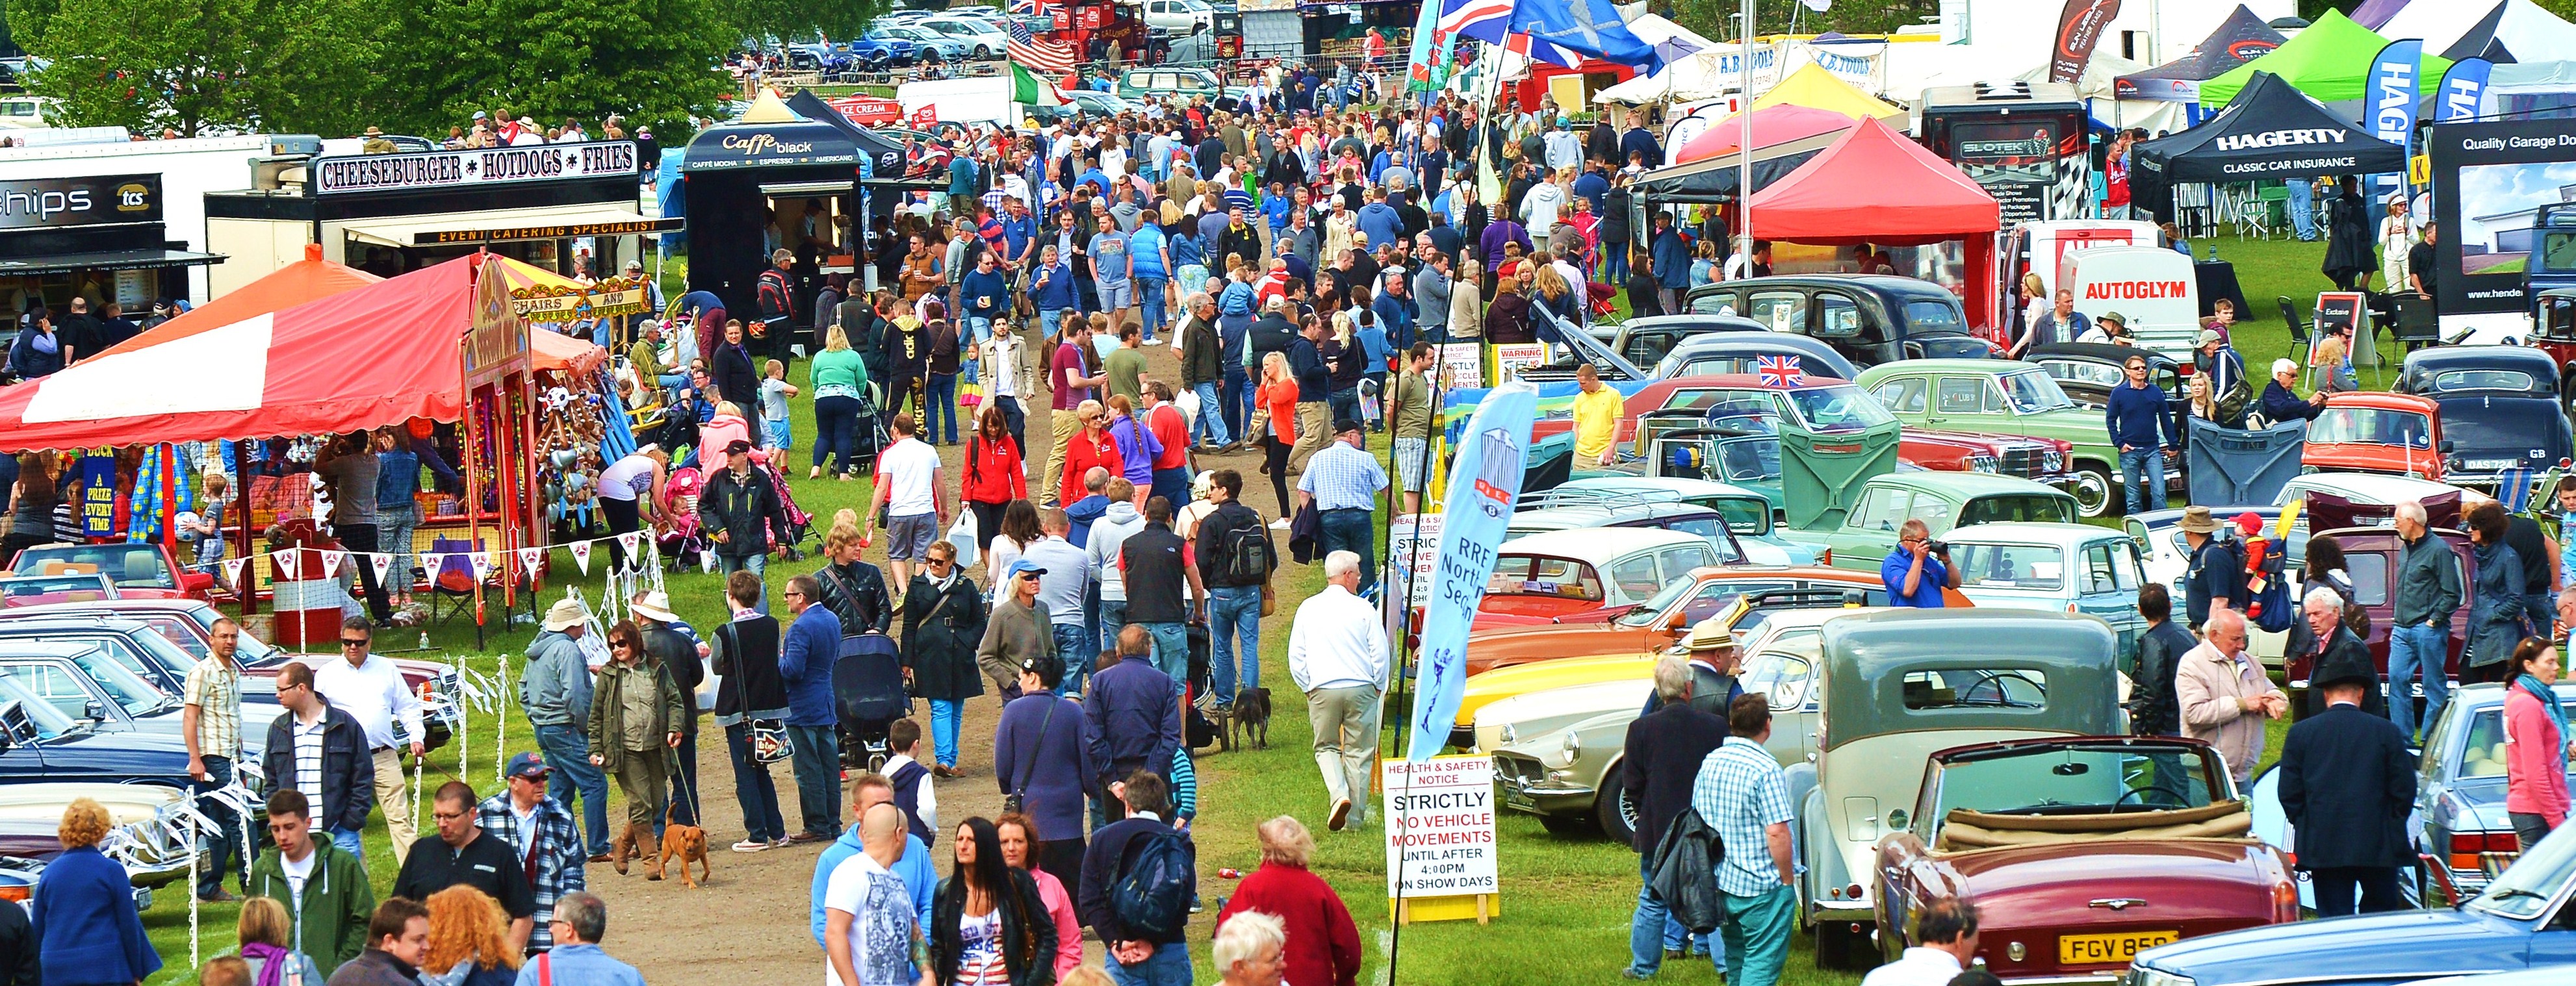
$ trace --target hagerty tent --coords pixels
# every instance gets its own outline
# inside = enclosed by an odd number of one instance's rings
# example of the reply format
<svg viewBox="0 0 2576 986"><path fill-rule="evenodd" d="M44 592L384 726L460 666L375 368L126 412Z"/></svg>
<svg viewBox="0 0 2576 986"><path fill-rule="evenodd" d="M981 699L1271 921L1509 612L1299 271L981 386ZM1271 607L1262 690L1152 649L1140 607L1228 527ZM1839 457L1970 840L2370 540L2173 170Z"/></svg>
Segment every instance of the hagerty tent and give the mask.
<svg viewBox="0 0 2576 986"><path fill-rule="evenodd" d="M2165 219L2172 216L2172 186L2183 183L2213 183L2327 175L2386 173L2405 169L2404 150L2349 122L2278 77L2257 71L2242 93L2218 115L2191 130L2139 144L2133 149L2131 178L2134 199Z"/></svg>

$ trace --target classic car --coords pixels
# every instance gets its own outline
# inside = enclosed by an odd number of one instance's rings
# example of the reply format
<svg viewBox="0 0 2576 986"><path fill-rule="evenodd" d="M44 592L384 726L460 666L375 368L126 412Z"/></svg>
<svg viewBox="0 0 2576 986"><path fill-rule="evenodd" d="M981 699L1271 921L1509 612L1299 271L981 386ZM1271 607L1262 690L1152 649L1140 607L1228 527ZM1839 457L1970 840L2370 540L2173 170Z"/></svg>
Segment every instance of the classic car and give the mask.
<svg viewBox="0 0 2576 986"><path fill-rule="evenodd" d="M1683 532L1632 528L1551 531L1506 541L1498 547L1493 569L1474 624L1479 627L1546 623L1564 619L1609 619L1650 598L1668 582L1686 578L1689 572L1718 563L1709 541Z"/></svg>
<svg viewBox="0 0 2576 986"><path fill-rule="evenodd" d="M134 731L179 735L183 733L182 692L160 690L119 662L112 641L94 638L51 641L0 638L0 675L17 679L27 690L73 719L88 720L96 729L107 732ZM243 723L266 724L283 713L272 692L260 700L246 695L240 708ZM264 747L265 728L242 729L243 753L254 756Z"/></svg>
<svg viewBox="0 0 2576 986"><path fill-rule="evenodd" d="M858 65L868 70L881 72L897 66L910 64L915 56L915 43L908 38L872 30L849 43L848 52Z"/></svg>
<svg viewBox="0 0 2576 986"><path fill-rule="evenodd" d="M2365 641L2384 675L2388 657L2388 628L2394 624L2393 588L2402 547L2392 527L2349 527L2324 530L2318 534L2333 540L2345 553L2347 574L2354 580L2354 602L2370 614L2371 626ZM2436 525L2430 532L2450 545L2458 567L2463 601L2451 618L2446 669L2453 679L2456 675L2468 635L2468 614L2474 593L2477 562L2466 534ZM2304 659L2289 661L2284 669L2291 687L2304 687L2309 677L2311 661Z"/></svg>
<svg viewBox="0 0 2576 986"><path fill-rule="evenodd" d="M1621 784L1627 729L1642 713L1652 686L1650 677L1616 684L1631 686L1625 692L1594 684L1529 694L1490 706L1478 720L1479 747L1492 753L1505 808L1537 814L1551 833L1570 834L1596 828L1615 841L1628 842L1635 828L1636 809ZM1775 719L1767 747L1783 765L1801 763L1816 750L1813 725L1821 706L1809 685L1818 655L1820 627L1827 621L1872 610L1836 606L1774 613L1757 627L1743 628L1739 682L1745 692L1770 695ZM1532 705L1526 712L1506 706Z"/></svg>
<svg viewBox="0 0 2576 986"><path fill-rule="evenodd" d="M1767 332L1767 326L1737 317L1687 313L1676 315L1658 315L1627 319L1618 323L1597 322L1587 327L1586 334L1640 368L1656 368L1677 345L1703 337L1723 337Z"/></svg>
<svg viewBox="0 0 2576 986"><path fill-rule="evenodd" d="M1560 690L1568 687L1612 681L1649 681L1654 664L1668 648L1531 661L1494 668L1469 675L1450 734L1451 744L1463 749L1481 749L1491 744L1476 737L1475 724L1484 709L1496 703L1527 694ZM1493 739L1498 741L1507 722L1495 717ZM1516 741L1520 731L1515 725L1511 732Z"/></svg>
<svg viewBox="0 0 2576 986"><path fill-rule="evenodd" d="M2032 346L2023 359L2039 366L2059 383L2060 388L2076 403L2093 408L2106 408L2111 388L2126 385L2124 365L2131 356L2142 356L2148 361L2149 383L2163 392L2178 428L2189 403L2182 364L2173 358L2154 350L2112 344L2063 342Z"/></svg>
<svg viewBox="0 0 2576 986"><path fill-rule="evenodd" d="M1814 339L1797 335L1765 332L1761 333L1721 333L1687 336L1672 344L1659 361L1639 364L1652 367L1653 374L1660 379L1725 374L1755 374L1763 357L1795 357L1803 373L1849 381L1859 370L1832 348ZM1678 316L1682 318L1711 318L1715 316ZM1727 319L1752 326L1748 320Z"/></svg>
<svg viewBox="0 0 2576 986"><path fill-rule="evenodd" d="M1770 393L1735 391L1700 384L1718 377L1683 378L1667 389L1662 380L1646 389L1663 391L1659 404L1645 391L1629 399L1629 408L1648 407L1622 423L1623 439L1635 441L1631 455L1646 471L1656 475L1711 479L1761 491L1778 507L1784 507L1778 410L1787 405L1787 390L1848 386L1832 378L1809 378L1800 388L1762 388ZM2075 480L2065 472L2072 442L2042 437L1906 428L1897 436L1897 466L1935 471L1990 472L2064 486ZM1834 444L1830 452L1867 455L1871 442Z"/></svg>
<svg viewBox="0 0 2576 986"><path fill-rule="evenodd" d="M1585 656L1659 651L1685 637L1693 626L1710 617L1728 615L1740 600L1789 591L1856 593L1868 604L1885 605L1885 590L1874 565L1868 573L1816 566L1779 567L1729 566L1702 568L1662 585L1649 599L1618 615L1602 620L1569 620L1554 624L1479 627L1471 633L1467 664L1471 692L1486 672L1522 664ZM1944 590L1948 606L1971 606L1971 598L1956 590ZM1461 705L1462 724L1473 711Z"/></svg>
<svg viewBox="0 0 2576 986"><path fill-rule="evenodd" d="M214 583L211 573L190 571L180 565L160 543L117 543L109 544L47 544L23 549L10 563L10 572L19 575L41 575L75 571L95 572L108 576L124 598L206 598Z"/></svg>
<svg viewBox="0 0 2576 986"><path fill-rule="evenodd" d="M2054 488L2027 480L1977 473L1887 473L1868 479L1852 499L1853 508L1840 515L1838 523L1812 530L1787 529L1785 536L1829 550L1833 566L1876 575L1885 558L1894 550L1902 524L1909 519L1921 520L1936 539L1959 526L2012 521L2074 523L2080 510L2075 497Z"/></svg>
<svg viewBox="0 0 2576 986"><path fill-rule="evenodd" d="M190 867L186 813L191 799L179 789L154 784L87 782L0 783L0 857L10 861L0 867L0 900L27 901L32 895L34 881L45 865L62 852L58 831L65 807L81 797L98 802L107 810L114 833L102 842L103 850L125 866L139 908L149 908L153 890L187 877Z"/></svg>
<svg viewBox="0 0 2576 986"><path fill-rule="evenodd" d="M2301 916L2295 880L2282 852L2250 836L2251 814L2214 749L2197 739L2097 736L2011 740L1939 750L1925 765L1913 811L1891 810L1884 823L1894 831L1876 845L1875 917L1880 958L1893 962L1914 939L1915 915L1945 898L1972 900L1980 912L1979 952L1985 967L2009 983L2115 979L2139 950L2185 938L2254 926L2294 922Z"/></svg>
<svg viewBox="0 0 2576 986"><path fill-rule="evenodd" d="M2321 413L2309 423L2301 459L2303 468L2314 471L2375 472L2443 482L2452 445L2443 435L2439 406L2429 398L2405 394L2366 391L2329 394Z"/></svg>
<svg viewBox="0 0 2576 986"><path fill-rule="evenodd" d="M2300 475L2291 479L2274 499L2273 506L2285 506L2294 501L2303 501L2310 492L2326 493L2360 504L2390 506L2410 500L2419 500L2456 493L2455 487L2425 478L2384 473L2319 471Z"/></svg>
<svg viewBox="0 0 2576 986"><path fill-rule="evenodd" d="M1212 69L1165 66L1130 69L1119 78L1115 91L1118 96L1132 100L1178 95L1182 97L1203 96L1213 100L1223 95L1223 82Z"/></svg>
<svg viewBox="0 0 2576 986"><path fill-rule="evenodd" d="M69 602L93 602L118 598L117 589L106 575L94 573L80 574L34 575L0 578L0 609L26 607Z"/></svg>
<svg viewBox="0 0 2576 986"><path fill-rule="evenodd" d="M11 641L96 641L106 643L109 653L125 668L165 694L177 695L183 692L186 675L200 659L169 642L167 638L140 622L101 614L78 615L58 613L24 615L35 611L8 611L0 621L0 647ZM274 704L274 680L246 678L243 684L244 701Z"/></svg>
<svg viewBox="0 0 2576 986"><path fill-rule="evenodd" d="M1908 426L2053 438L2071 443L2067 470L2074 477L2065 488L2077 498L2085 517L2111 516L2125 500L2120 487L2118 461L2100 411L2077 406L2044 368L2025 363L1996 360L1919 360L1883 365L1864 371L1858 382ZM2169 488L2177 487L2183 479L2178 472L2167 480Z"/></svg>
<svg viewBox="0 0 2576 986"><path fill-rule="evenodd" d="M1827 968L1867 967L1879 958L1872 940L1877 843L1894 827L1881 813L1917 804L1925 758L1932 752L1971 743L2058 736L2115 734L2123 729L2117 707L2116 636L2103 621L2087 615L1979 608L1964 610L1896 610L1833 620L1825 625L1816 677L1824 712L1816 726L1816 760L1788 767L1793 792L1806 788L1798 803L1799 902L1802 918L1816 933L1816 962Z"/></svg>
<svg viewBox="0 0 2576 986"><path fill-rule="evenodd" d="M2444 483L2495 492L2508 473L2526 483L2552 467L2567 463L2575 445L2560 397L2558 373L2548 352L2524 346L2434 346L2407 354L2395 391L2432 399L2439 407L2438 436L2453 448L2444 458Z"/></svg>
<svg viewBox="0 0 2576 986"><path fill-rule="evenodd" d="M2426 740L2418 777L2418 798L2409 826L2420 852L2446 863L2452 886L2474 893L2487 885L2483 854L2498 853L2508 860L2519 853L2520 846L2504 807L2506 791L2505 740L2502 711L2506 694L2505 685L2473 684L2456 687ZM2576 714L2576 681L2563 678L2554 686L2562 706ZM2576 780L2576 763L2568 772Z"/></svg>
<svg viewBox="0 0 2576 986"><path fill-rule="evenodd" d="M1516 505L1523 510L1582 505L1682 502L1706 507L1722 514L1749 561L1759 564L1818 564L1822 555L1813 547L1788 540L1774 523L1773 506L1757 492L1717 482L1679 478L1628 476L1600 476L1569 480L1535 495L1524 494Z"/></svg>
<svg viewBox="0 0 2576 986"><path fill-rule="evenodd" d="M1879 364L1919 358L1983 358L1995 353L1990 342L1969 333L1958 297L1938 285L1914 278L1874 275L1785 275L1722 282L1691 288L1685 296L1685 308L1693 313L1742 315L1775 331L1808 336L1826 342L1863 369Z"/></svg>
<svg viewBox="0 0 2576 986"><path fill-rule="evenodd" d="M181 737L173 733L132 731L116 732L96 730L89 722L68 717L24 688L16 679L0 677L0 785L33 782L95 781L154 784L183 789L190 785L187 750Z"/></svg>
<svg viewBox="0 0 2576 986"><path fill-rule="evenodd" d="M1954 529L1942 536L1961 575L1960 591L1980 606L2082 613L2103 619L2118 633L2120 666L2125 670L2134 669L2138 638L2148 629L2137 609L2137 590L2144 582L2136 543L2121 531L2086 524L2005 522L1972 525Z"/></svg>
<svg viewBox="0 0 2576 986"><path fill-rule="evenodd" d="M1677 531L1703 537L1718 552L1720 565L1744 564L1753 560L1733 535L1723 515L1705 507L1675 501L1558 507L1520 511L1511 514L1505 537L1516 538L1543 532L1592 528L1646 528Z"/></svg>
<svg viewBox="0 0 2576 986"><path fill-rule="evenodd" d="M2371 914L2246 929L2179 941L2140 952L2129 968L2122 986L2389 986L2450 976L2503 972L2576 963L2576 837L2576 830L2563 826L2475 894L2450 907Z"/></svg>

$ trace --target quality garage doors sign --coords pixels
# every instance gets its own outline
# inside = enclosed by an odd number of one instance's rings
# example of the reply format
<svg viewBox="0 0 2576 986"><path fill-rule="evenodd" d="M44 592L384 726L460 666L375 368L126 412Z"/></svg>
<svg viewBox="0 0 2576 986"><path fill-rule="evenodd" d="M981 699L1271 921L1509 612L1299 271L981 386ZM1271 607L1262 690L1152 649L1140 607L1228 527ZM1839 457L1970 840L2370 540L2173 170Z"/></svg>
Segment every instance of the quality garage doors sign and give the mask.
<svg viewBox="0 0 2576 986"><path fill-rule="evenodd" d="M454 151L324 157L312 165L314 191L323 195L477 187L545 181L639 176L639 162L633 142L614 141Z"/></svg>

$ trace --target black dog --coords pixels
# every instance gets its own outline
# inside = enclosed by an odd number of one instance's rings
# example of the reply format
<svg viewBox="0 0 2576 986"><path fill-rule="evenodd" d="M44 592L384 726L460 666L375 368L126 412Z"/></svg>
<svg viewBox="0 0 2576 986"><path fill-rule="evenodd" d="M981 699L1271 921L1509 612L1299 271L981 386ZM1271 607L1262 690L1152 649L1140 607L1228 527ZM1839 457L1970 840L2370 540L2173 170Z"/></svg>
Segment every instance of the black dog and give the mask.
<svg viewBox="0 0 2576 986"><path fill-rule="evenodd" d="M1261 749L1267 749L1267 729L1272 711L1271 694L1267 688L1241 688L1237 693L1229 711L1222 717L1222 739L1224 750L1236 749L1235 732L1239 726L1246 741L1256 743Z"/></svg>

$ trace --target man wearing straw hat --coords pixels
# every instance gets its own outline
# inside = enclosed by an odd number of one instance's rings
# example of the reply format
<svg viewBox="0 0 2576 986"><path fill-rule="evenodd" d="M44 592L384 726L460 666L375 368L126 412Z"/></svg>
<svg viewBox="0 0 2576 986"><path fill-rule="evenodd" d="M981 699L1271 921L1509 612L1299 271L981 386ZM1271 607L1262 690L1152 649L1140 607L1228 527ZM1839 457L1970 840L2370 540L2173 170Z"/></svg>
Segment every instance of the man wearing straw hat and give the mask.
<svg viewBox="0 0 2576 986"><path fill-rule="evenodd" d="M589 720L593 691L585 655L578 641L586 631L587 611L581 602L566 597L549 608L539 633L526 650L527 665L520 681L520 702L552 771L547 793L569 809L578 797L587 831L589 862L606 862L610 843L605 775L589 762L589 739L582 732Z"/></svg>
<svg viewBox="0 0 2576 986"><path fill-rule="evenodd" d="M1739 658L1738 643L1721 617L1710 617L1695 624L1683 642L1690 675L1689 701L1694 707L1724 719L1734 698L1744 693L1737 677ZM1650 694L1644 712L1650 715L1665 703L1661 693Z"/></svg>

